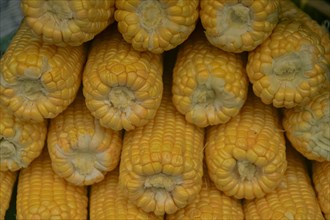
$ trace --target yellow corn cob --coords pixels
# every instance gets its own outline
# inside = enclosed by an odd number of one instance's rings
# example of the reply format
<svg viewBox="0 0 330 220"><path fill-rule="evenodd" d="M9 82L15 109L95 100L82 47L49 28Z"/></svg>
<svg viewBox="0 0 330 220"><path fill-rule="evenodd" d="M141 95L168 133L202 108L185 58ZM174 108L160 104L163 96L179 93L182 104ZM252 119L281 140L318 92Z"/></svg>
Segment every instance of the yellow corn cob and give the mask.
<svg viewBox="0 0 330 220"><path fill-rule="evenodd" d="M28 166L32 161L40 155L45 144L46 137L47 133L47 120L39 123L29 123L22 121L17 118L10 112L6 109L0 107L0 171L15 171Z"/></svg>
<svg viewBox="0 0 330 220"><path fill-rule="evenodd" d="M310 99L306 104L289 109L284 109L283 126L286 132L286 135L294 148L307 158L311 160L316 160L321 162L326 160L330 162L330 83L329 86L325 87L317 94Z"/></svg>
<svg viewBox="0 0 330 220"><path fill-rule="evenodd" d="M203 33L196 30L190 38L180 47L173 72L173 82L172 89L173 95L172 99L176 108L180 113L184 114L187 121L201 127L225 123L238 113L246 100L248 88L248 82L242 60L240 55L223 51L213 46L208 42Z"/></svg>
<svg viewBox="0 0 330 220"><path fill-rule="evenodd" d="M330 220L330 163L329 161L321 162L313 161L312 164L312 175L314 186L315 191L317 195L318 202L326 220Z"/></svg>
<svg viewBox="0 0 330 220"><path fill-rule="evenodd" d="M259 47L249 53L247 66L246 68L249 80L253 85L253 90L256 95L261 98L264 103L273 105L278 108L282 107L289 108L302 104L319 91L321 87L320 85L325 82L327 74L327 67L325 64L324 50L319 40L319 37L312 32L308 27L297 21L292 21L286 20L278 24L270 37L265 40Z"/></svg>
<svg viewBox="0 0 330 220"><path fill-rule="evenodd" d="M63 112L55 118L50 121L47 141L49 153L52 161L52 167L56 174L70 182L76 185L90 185L103 180L105 173L114 169L119 163L122 144L121 132L101 127L98 120L91 115L85 104L85 100L82 94L79 93L73 103Z"/></svg>
<svg viewBox="0 0 330 220"><path fill-rule="evenodd" d="M89 40L93 39L95 35L99 33L114 21L114 0L47 0L22 0L21 4L22 12L26 19L27 23L31 28L33 32L40 36L44 42L57 45L58 46L78 46Z"/></svg>
<svg viewBox="0 0 330 220"><path fill-rule="evenodd" d="M302 22L305 25L310 28L310 30L317 34L320 38L320 42L324 48L324 52L327 64L329 69L328 70L328 80L330 80L330 35L326 28L323 27L316 22L318 21L313 20L309 15L299 8L290 0L280 0L280 5L281 9L280 16L280 20L294 20Z"/></svg>
<svg viewBox="0 0 330 220"><path fill-rule="evenodd" d="M6 212L9 207L14 185L17 177L18 172L13 172L9 171L1 172L0 170L0 220L4 220Z"/></svg>
<svg viewBox="0 0 330 220"><path fill-rule="evenodd" d="M86 98L86 105L94 117L100 120L102 126L116 130L122 130L120 129L130 130L144 125L154 117L161 101L163 87L162 80L162 56L154 54L150 52L140 52L136 51L127 43L122 38L119 32L115 31L116 27L113 26L95 38L91 48L83 75L83 91Z"/></svg>
<svg viewBox="0 0 330 220"><path fill-rule="evenodd" d="M322 214L314 192L304 159L301 155L288 145L286 152L288 164L284 177L277 188L273 191L265 195L265 197L253 200L248 200L244 201L243 206L244 214L246 219L262 220L267 219L285 219L289 220L298 219L320 220L324 219Z"/></svg>
<svg viewBox="0 0 330 220"><path fill-rule="evenodd" d="M128 200L123 194L118 184L119 173L119 169L115 169L107 174L102 182L92 185L91 190L89 211L90 209L90 220L119 220L131 219L160 220L164 218L161 216L156 216L152 213L147 213L137 207Z"/></svg>
<svg viewBox="0 0 330 220"><path fill-rule="evenodd" d="M204 168L203 181L201 190L195 199L188 205L182 209L179 210L175 213L170 215L166 215L166 220L213 220L217 219L221 220L230 219L244 219L243 211L242 206L240 201L231 197L225 195L220 191L216 187L209 177L207 173L207 169Z"/></svg>
<svg viewBox="0 0 330 220"><path fill-rule="evenodd" d="M16 207L18 220L23 219L69 219L71 220L76 219L87 219L87 207L88 203L87 192L87 188L80 186L76 186L69 183L54 173L51 166L51 160L47 151L46 148L39 157L33 161L29 167L21 170L18 179L17 194Z"/></svg>
<svg viewBox="0 0 330 220"><path fill-rule="evenodd" d="M126 41L132 44L132 47L136 50L141 51L145 51L147 50L158 54L174 48L185 41L195 28L199 15L198 10L199 0L120 0L116 0L115 4L116 6L115 19L118 23L118 29L121 33Z"/></svg>
<svg viewBox="0 0 330 220"><path fill-rule="evenodd" d="M135 204L146 212L153 212L157 215L172 214L179 209L184 207L191 202L197 195L201 188L203 171L203 148L204 130L192 124L188 123L180 113L176 111L171 101L170 84L166 78L164 82L164 93L160 107L154 119L144 126L135 129L131 131L125 132L120 167L119 185L127 197Z"/></svg>
<svg viewBox="0 0 330 220"><path fill-rule="evenodd" d="M26 120L40 122L47 118L53 118L65 109L74 99L79 88L81 80L81 74L85 59L85 49L83 46L75 47L67 47L63 48L45 44L38 38L34 35L24 21L23 22L0 61L0 103L13 112L16 117Z"/></svg>
<svg viewBox="0 0 330 220"><path fill-rule="evenodd" d="M211 44L226 51L238 53L245 51L252 51L268 37L277 24L279 16L279 4L278 0L229 0L231 1L225 0L200 0L200 16L202 24L205 30L206 35Z"/></svg>
<svg viewBox="0 0 330 220"><path fill-rule="evenodd" d="M213 126L209 127L206 134L205 157L210 177L218 189L222 191L227 195L240 199L244 198L249 199L259 198L270 192L276 188L284 174L286 168L285 149L285 142L284 135L281 129L278 112L274 107L264 104L251 92L239 114L234 117L226 124Z"/></svg>

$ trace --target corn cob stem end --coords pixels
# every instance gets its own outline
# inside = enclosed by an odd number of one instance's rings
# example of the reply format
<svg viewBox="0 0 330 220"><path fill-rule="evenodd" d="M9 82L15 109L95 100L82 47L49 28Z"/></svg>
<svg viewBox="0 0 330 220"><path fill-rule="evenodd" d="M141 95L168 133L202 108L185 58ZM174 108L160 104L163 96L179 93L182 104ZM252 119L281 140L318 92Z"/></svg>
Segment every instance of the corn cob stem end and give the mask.
<svg viewBox="0 0 330 220"><path fill-rule="evenodd" d="M238 173L242 180L248 179L246 180L250 181L255 177L257 170L256 166L249 161L244 160L242 161L238 161L237 164L237 169Z"/></svg>
<svg viewBox="0 0 330 220"><path fill-rule="evenodd" d="M1 139L0 140L0 159L3 160L1 159L6 159L10 158L14 156L16 152L16 149L15 144L14 144L11 142L3 138Z"/></svg>
<svg viewBox="0 0 330 220"><path fill-rule="evenodd" d="M95 164L96 159L94 155L89 152L82 152L75 154L72 158L72 162L77 170L81 175L86 175L86 176L93 172Z"/></svg>
<svg viewBox="0 0 330 220"><path fill-rule="evenodd" d="M297 76L305 74L303 73L312 69L311 58L308 54L291 53L280 57L276 59L275 60L273 64L273 72L279 80L286 80L290 81L294 80Z"/></svg>
<svg viewBox="0 0 330 220"><path fill-rule="evenodd" d="M228 32L226 34L235 36L236 34L234 33L239 32L239 34L242 34L246 32L250 29L251 17L250 9L242 4L237 4L233 5L225 5L224 9L220 11L219 12L219 17L218 21L219 21L218 25L221 26L226 26L218 29Z"/></svg>
<svg viewBox="0 0 330 220"><path fill-rule="evenodd" d="M206 87L208 86L201 85L203 86L199 86L193 94L192 101L193 103L200 104L205 104L206 106L213 103L215 98L215 91L211 88Z"/></svg>
<svg viewBox="0 0 330 220"><path fill-rule="evenodd" d="M50 13L55 15L61 19L66 20L67 20L75 18L73 16L72 10L71 12L69 2L65 1L51 0L49 4L46 4L47 8Z"/></svg>
<svg viewBox="0 0 330 220"><path fill-rule="evenodd" d="M164 18L164 11L160 2L158 1L152 0L148 0L142 2L137 10L139 15L141 27L142 26L145 30L152 31L159 26L158 25L161 23L163 16Z"/></svg>
<svg viewBox="0 0 330 220"><path fill-rule="evenodd" d="M173 178L172 178L165 174L161 173L154 175L147 178L144 185L145 185L146 188L153 188L160 189L164 189L167 191L171 191L175 188L176 184L176 180Z"/></svg>
<svg viewBox="0 0 330 220"><path fill-rule="evenodd" d="M120 86L112 89L109 94L109 99L111 103L114 107L122 110L125 109L135 102L135 97L132 91L126 87L122 87Z"/></svg>
<svg viewBox="0 0 330 220"><path fill-rule="evenodd" d="M43 90L43 86L39 79L26 79L22 80L19 80L19 87L17 91L20 94L24 95L25 98L29 100L37 100L41 97L45 95Z"/></svg>

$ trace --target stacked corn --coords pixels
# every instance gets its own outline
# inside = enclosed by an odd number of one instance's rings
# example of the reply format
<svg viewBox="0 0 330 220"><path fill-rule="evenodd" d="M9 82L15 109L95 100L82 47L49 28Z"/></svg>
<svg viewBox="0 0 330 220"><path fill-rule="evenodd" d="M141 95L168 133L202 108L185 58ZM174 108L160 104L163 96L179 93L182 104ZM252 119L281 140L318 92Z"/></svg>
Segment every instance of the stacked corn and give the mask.
<svg viewBox="0 0 330 220"><path fill-rule="evenodd" d="M52 219L195 219L226 218L243 219L288 218L329 219L329 158L330 123L329 119L330 41L329 34L317 23L288 0L212 0L116 0L38 1L22 0L22 8L25 18L11 44L0 62L0 190L0 219L4 218L11 197L17 201L17 219ZM307 158L313 166L309 177L305 164ZM11 195L18 175L17 198ZM92 185L89 197L85 185ZM200 14L201 24L196 24Z"/></svg>
<svg viewBox="0 0 330 220"><path fill-rule="evenodd" d="M157 215L172 214L184 207L195 199L202 186L204 129L198 127L187 122L182 114L177 111L171 101L171 96L170 77L167 73L164 77L164 91L161 104L154 118L143 127L139 127L131 131L127 131L124 136L120 168L119 184L126 197L128 197L136 205L147 212L153 212Z"/></svg>

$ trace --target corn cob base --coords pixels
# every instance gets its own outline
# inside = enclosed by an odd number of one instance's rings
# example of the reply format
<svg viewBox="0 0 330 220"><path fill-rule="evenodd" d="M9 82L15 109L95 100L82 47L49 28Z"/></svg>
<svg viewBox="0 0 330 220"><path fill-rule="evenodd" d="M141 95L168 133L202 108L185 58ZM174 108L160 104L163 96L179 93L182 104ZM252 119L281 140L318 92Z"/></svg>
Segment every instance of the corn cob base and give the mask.
<svg viewBox="0 0 330 220"><path fill-rule="evenodd" d="M5 171L9 170L12 171L16 171L22 168L28 167L31 162L40 155L45 144L46 137L47 133L47 120L39 123L28 123L19 119L12 114L13 113L8 111L4 108L0 108L0 170Z"/></svg>
<svg viewBox="0 0 330 220"><path fill-rule="evenodd" d="M118 184L119 173L119 169L115 169L106 175L105 180L92 186L91 190L90 203L90 220L106 220L133 219L158 220L162 220L164 216L156 216L152 213L147 213L142 210L135 205L125 197Z"/></svg>
<svg viewBox="0 0 330 220"><path fill-rule="evenodd" d="M276 188L284 174L287 164L285 154L285 142L284 135L281 130L281 126L277 109L271 106L263 104L251 91L246 102L239 114L235 116L227 123L209 127L206 132L205 158L211 180L214 182L218 189L222 191L228 196L233 196L238 199L252 199L262 197Z"/></svg>
<svg viewBox="0 0 330 220"><path fill-rule="evenodd" d="M21 7L27 22L35 34L39 35L42 39L45 42L59 46L78 46L91 39L114 21L114 0L100 1L87 1L83 0L67 1L54 0L40 1L36 1L22 0Z"/></svg>
<svg viewBox="0 0 330 220"><path fill-rule="evenodd" d="M207 40L202 30L197 29L184 44L180 47L173 72L173 77L172 90L173 94L172 101L176 108L180 113L184 114L187 121L201 127L225 123L238 113L246 100L248 88L248 82L242 60L240 55L223 51L211 45Z"/></svg>
<svg viewBox="0 0 330 220"><path fill-rule="evenodd" d="M318 93L327 76L327 69L325 62L324 50L318 37L307 27L301 21L288 21L286 20L279 23L268 38L257 48L253 51L249 53L248 60L246 68L248 77L252 84L254 93L266 104L272 104L277 108L292 108L298 105L302 105L308 101L310 97Z"/></svg>
<svg viewBox="0 0 330 220"><path fill-rule="evenodd" d="M83 75L83 92L86 99L86 105L94 117L100 120L100 124L104 127L116 130L131 130L144 125L154 117L161 101L163 86L161 78L163 72L162 56L154 54L150 52L139 52L134 50L129 44L125 42L120 33L116 30L117 26L112 26L97 36L93 42L88 58Z"/></svg>
<svg viewBox="0 0 330 220"><path fill-rule="evenodd" d="M47 141L49 153L52 161L52 166L57 175L66 179L67 181L77 185L90 185L103 180L105 173L114 169L119 163L122 144L121 132L102 127L97 119L94 118L86 107L85 100L81 91L72 104L63 112L55 118L50 121Z"/></svg>
<svg viewBox="0 0 330 220"><path fill-rule="evenodd" d="M245 200L243 204L244 215L246 219L264 220L265 219L303 219L324 220L320 208L319 204L317 201L315 193L311 184L311 180L308 173L305 159L289 145L286 150L288 166L284 176L281 180L279 185L273 191L268 193L264 197L252 200Z"/></svg>
<svg viewBox="0 0 330 220"><path fill-rule="evenodd" d="M86 51L84 46L70 47L58 47L44 43L41 39L34 35L24 20L9 46L6 52L0 60L0 103L13 112L15 116L26 121L41 122L46 118L54 118L66 108L75 98L81 82L81 73L85 61Z"/></svg>
<svg viewBox="0 0 330 220"><path fill-rule="evenodd" d="M161 104L154 119L144 126L124 133L123 148L121 158L119 184L126 197L132 201L146 212L153 212L157 215L171 214L182 208L192 201L197 195L201 188L203 171L202 169L204 130L192 124L188 123L180 113L175 108L171 101L170 88L168 76L163 77L167 79L164 82L164 91Z"/></svg>
<svg viewBox="0 0 330 220"><path fill-rule="evenodd" d="M122 34L124 39L131 44L134 49L140 51L150 51L159 54L174 48L186 40L194 29L198 18L198 0L174 0L168 1L160 0L128 0L117 0L116 5L115 18L118 23L118 29Z"/></svg>
<svg viewBox="0 0 330 220"><path fill-rule="evenodd" d="M212 45L229 52L239 53L245 51L252 51L267 38L275 27L278 21L279 11L279 4L278 0L257 0L251 1L247 0L237 1L216 0L212 1L206 0L201 0L200 4L201 8L200 15L202 24L205 29L206 36Z"/></svg>

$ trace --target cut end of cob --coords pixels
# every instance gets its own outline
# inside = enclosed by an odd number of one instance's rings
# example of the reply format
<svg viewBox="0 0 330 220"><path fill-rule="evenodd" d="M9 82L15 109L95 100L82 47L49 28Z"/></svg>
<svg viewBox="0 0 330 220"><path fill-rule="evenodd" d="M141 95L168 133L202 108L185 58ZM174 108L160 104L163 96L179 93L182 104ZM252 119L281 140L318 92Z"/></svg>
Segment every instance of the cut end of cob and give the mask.
<svg viewBox="0 0 330 220"><path fill-rule="evenodd" d="M135 96L133 92L130 88L123 86L120 86L112 88L109 94L109 100L112 106L117 109L121 111L124 111L128 109L131 105L135 104L136 100Z"/></svg>
<svg viewBox="0 0 330 220"><path fill-rule="evenodd" d="M200 0L200 15L202 24L205 29L205 34L212 45L229 52L240 53L244 51L252 51L268 37L277 24L279 16L279 4L277 0L234 1L216 0L211 2L207 0Z"/></svg>
<svg viewBox="0 0 330 220"><path fill-rule="evenodd" d="M23 0L21 4L21 8L25 18L32 31L42 38L44 42L63 47L70 45L73 46L78 46L89 40L93 39L95 35L99 33L114 21L113 15L114 11L114 0L96 2L92 1L77 0L73 2L69 1L48 0L46 1L35 1Z"/></svg>
<svg viewBox="0 0 330 220"><path fill-rule="evenodd" d="M96 158L94 154L90 152L86 151L87 152L78 152L74 155L71 157L72 163L78 172L79 173L86 176L91 174L95 168L94 168L96 160Z"/></svg>
<svg viewBox="0 0 330 220"><path fill-rule="evenodd" d="M329 161L330 161L330 151L329 147L330 139L330 119L329 117L325 117L315 122L318 123L314 125L311 132L310 141L311 142L308 147L309 149L307 150L311 151L315 151L318 152L321 156L322 157ZM330 115L329 113L325 115Z"/></svg>
<svg viewBox="0 0 330 220"><path fill-rule="evenodd" d="M250 9L242 4L238 4L232 5L226 4L223 9L218 11L218 21L219 30L222 30L224 35L229 36L227 37L241 35L245 33L246 32L251 31L250 24L251 26L251 13Z"/></svg>
<svg viewBox="0 0 330 220"><path fill-rule="evenodd" d="M159 174L152 175L147 177L144 182L144 192L142 196L138 200L139 206L140 204L144 211L148 212L153 211L157 215L164 215L164 211L168 214L172 214L176 212L179 208L176 206L180 206L180 197L174 198L173 193L177 195L180 194L177 187L182 184L183 180L182 181L182 176L176 176L170 175L163 173L157 173Z"/></svg>
<svg viewBox="0 0 330 220"><path fill-rule="evenodd" d="M50 0L49 3L45 4L45 7L49 14L52 15L52 14L57 16L59 21L61 21L69 19L73 19L73 13L70 9L70 6L68 1L62 1L54 0Z"/></svg>
<svg viewBox="0 0 330 220"><path fill-rule="evenodd" d="M234 94L230 92L226 89L225 81L221 79L214 77L209 77L206 83L200 83L193 92L191 96L191 102L192 108L190 112L186 113L186 120L200 127L205 127L211 124L212 125L214 124L225 123L230 120L231 116L236 114L237 110L241 108L244 102L237 98L236 98ZM214 120L213 116L214 117L218 117L220 120Z"/></svg>
<svg viewBox="0 0 330 220"><path fill-rule="evenodd" d="M38 79L20 79L22 80L18 80L19 87L17 89L17 94L22 96L23 97L27 100L31 100L32 101L37 100L47 95L42 84L40 80Z"/></svg>
<svg viewBox="0 0 330 220"><path fill-rule="evenodd" d="M149 188L153 190L151 191L161 191L165 190L164 193L170 192L170 191L174 190L175 186L181 182L182 181L180 177L171 176L161 173L158 174L150 176L145 180L145 185L144 183L145 188Z"/></svg>
<svg viewBox="0 0 330 220"><path fill-rule="evenodd" d="M330 150L329 146L330 140L330 96L329 87L325 87L321 92L305 104L291 109L284 109L283 127L286 129L286 134L293 147L308 159L311 160L315 160L321 162L325 160L330 161Z"/></svg>
<svg viewBox="0 0 330 220"><path fill-rule="evenodd" d="M0 160L7 159L14 157L16 154L16 148L15 144L3 138L1 138L0 141Z"/></svg>
<svg viewBox="0 0 330 220"><path fill-rule="evenodd" d="M195 108L198 108L198 106L205 108L209 105L215 107L215 109L219 109L223 107L228 108L232 108L236 107L240 108L244 103L242 102L238 102L237 104L234 94L230 93L231 92L226 91L226 85L225 87L226 82L222 79L221 79L214 77L209 77L206 83L201 82L197 87L192 94L192 103Z"/></svg>
<svg viewBox="0 0 330 220"><path fill-rule="evenodd" d="M324 64L324 56L322 47L317 37L304 23L296 21L283 21L278 24L271 36L264 41L257 49L249 53L247 68L247 74L250 81L253 85L253 92L266 104L272 104L277 108L292 108L298 105L302 105L320 90L322 84L326 81L327 68Z"/></svg>
<svg viewBox="0 0 330 220"><path fill-rule="evenodd" d="M133 0L129 1L123 0L118 0L114 3L116 4L115 18L118 23L118 29L121 33L126 41L131 44L134 49L140 51L151 51L152 53L159 54L174 48L185 41L194 29L198 18L198 0L173 0L169 1L149 0Z"/></svg>
<svg viewBox="0 0 330 220"><path fill-rule="evenodd" d="M162 7L160 1L148 0L142 2L137 9L137 13L139 16L140 20L140 24L144 29L150 33L152 33L158 27L165 15L164 9Z"/></svg>
<svg viewBox="0 0 330 220"><path fill-rule="evenodd" d="M216 96L215 93L214 89L210 88L209 88L205 85L201 85L195 90L192 96L192 103L194 103L196 105L203 105L203 107L205 107L209 105L212 105L214 101Z"/></svg>
<svg viewBox="0 0 330 220"><path fill-rule="evenodd" d="M238 161L237 164L237 170L240 178L244 181L245 179L249 181L251 181L255 176L257 172L257 168L256 165L255 165L249 161L245 160L241 161Z"/></svg>
<svg viewBox="0 0 330 220"><path fill-rule="evenodd" d="M106 165L109 159L106 158L107 154L106 152L97 150L97 146L99 145L101 140L96 140L96 138L89 135L80 135L76 144L71 146L71 149L67 149L68 146L64 143L62 147L58 146L57 145L56 154L62 158L57 159L51 153L53 163L52 164L54 171L59 174L63 177L68 181L76 185L90 185L100 181L104 178L104 174L110 169Z"/></svg>
<svg viewBox="0 0 330 220"><path fill-rule="evenodd" d="M309 50L305 50L300 52L295 52L289 53L274 59L273 62L273 67L272 72L277 79L283 82L284 81L289 81L294 82L298 80L301 76L303 78L305 73L309 71L313 68L311 55L307 52Z"/></svg>

